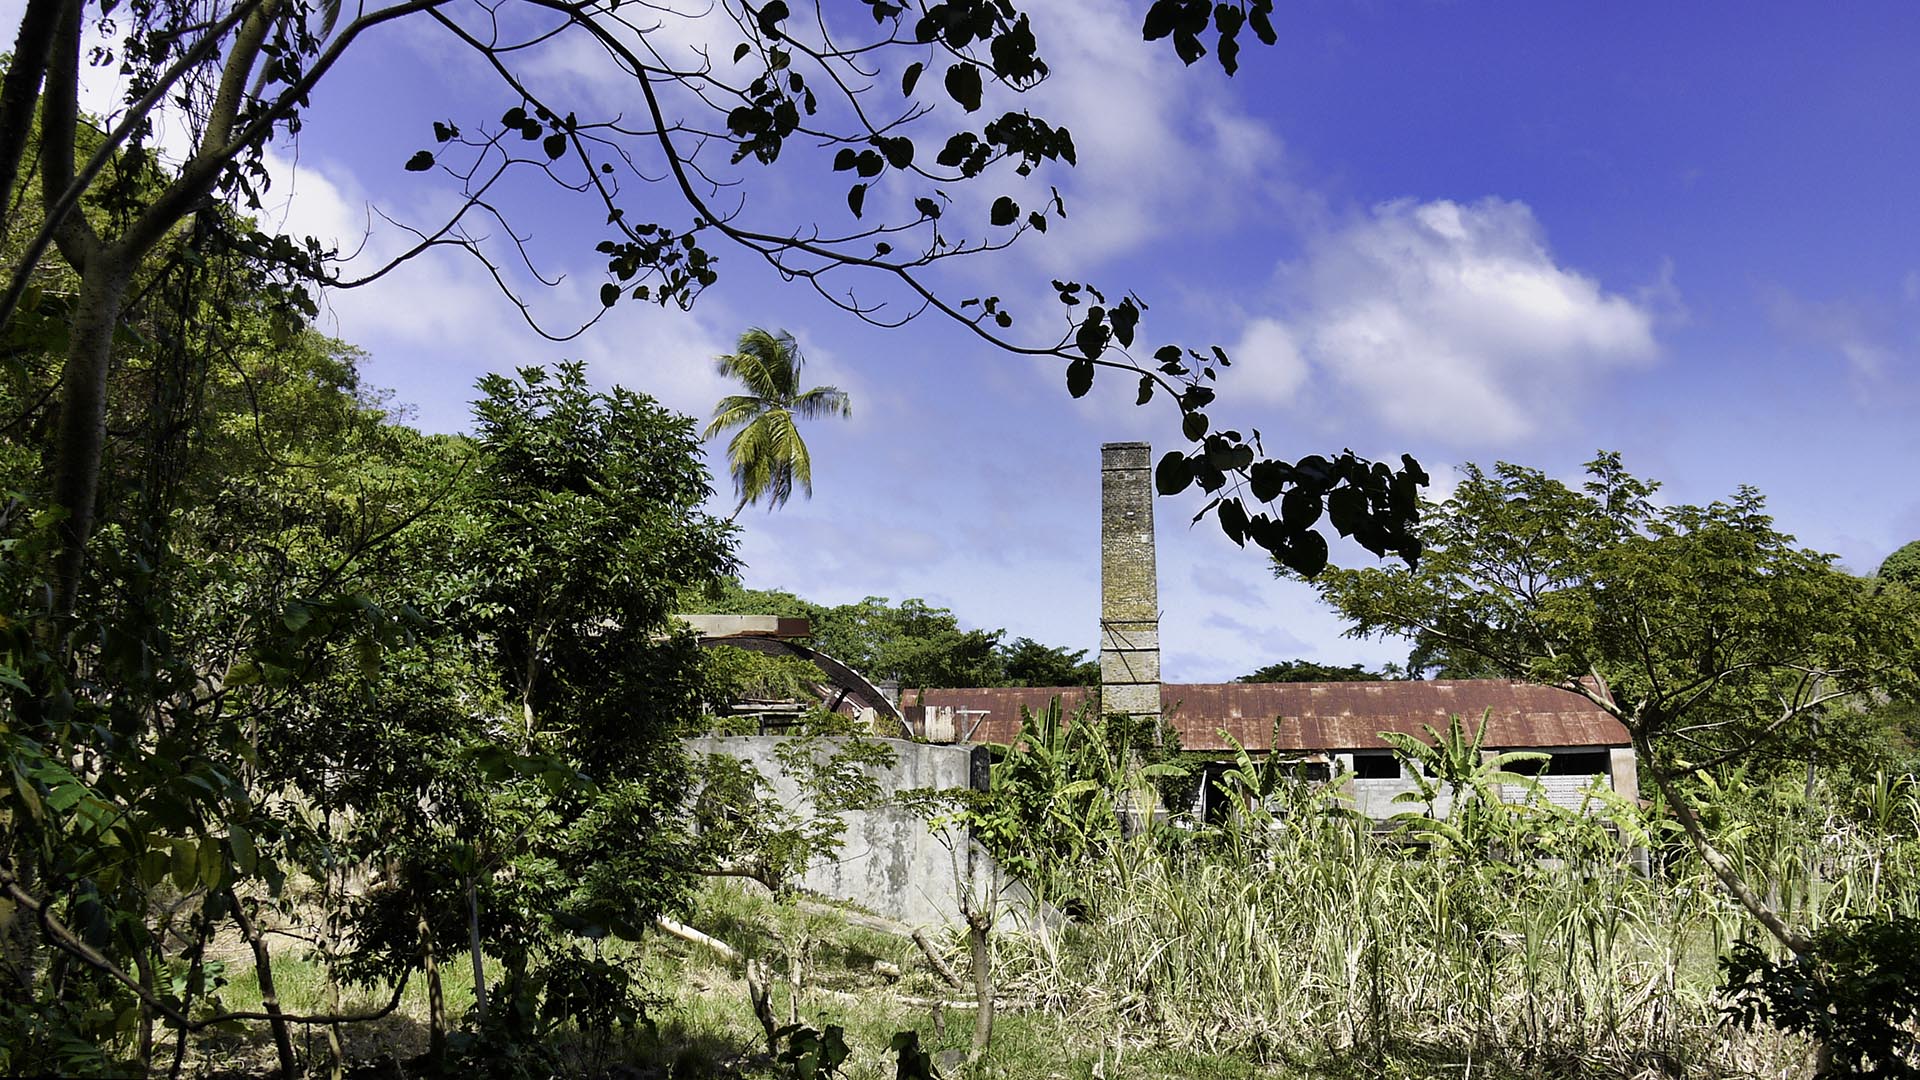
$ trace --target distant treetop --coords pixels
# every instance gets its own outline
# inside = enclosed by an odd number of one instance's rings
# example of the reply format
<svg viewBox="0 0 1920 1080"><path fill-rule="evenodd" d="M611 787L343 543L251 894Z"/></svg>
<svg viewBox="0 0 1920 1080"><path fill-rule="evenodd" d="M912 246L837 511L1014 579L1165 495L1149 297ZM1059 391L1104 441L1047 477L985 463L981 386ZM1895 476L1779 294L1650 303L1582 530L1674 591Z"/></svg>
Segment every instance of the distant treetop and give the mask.
<svg viewBox="0 0 1920 1080"><path fill-rule="evenodd" d="M1912 585L1920 585L1920 539L1906 544L1888 556L1879 567L1877 577Z"/></svg>
<svg viewBox="0 0 1920 1080"><path fill-rule="evenodd" d="M1236 681L1246 683L1337 682L1356 681L1379 681L1393 677L1393 673L1374 672L1357 663L1341 666L1331 666L1304 660L1288 660L1266 665L1250 674L1239 677Z"/></svg>

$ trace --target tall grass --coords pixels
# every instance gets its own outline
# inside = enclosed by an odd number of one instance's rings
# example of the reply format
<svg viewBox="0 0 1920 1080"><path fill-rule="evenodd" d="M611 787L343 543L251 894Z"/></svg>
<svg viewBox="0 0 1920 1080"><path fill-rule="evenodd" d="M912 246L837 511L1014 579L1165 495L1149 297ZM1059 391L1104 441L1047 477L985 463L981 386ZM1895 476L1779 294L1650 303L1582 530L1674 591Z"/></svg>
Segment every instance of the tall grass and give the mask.
<svg viewBox="0 0 1920 1080"><path fill-rule="evenodd" d="M1746 916L1683 847L1655 833L1652 873L1634 850L1634 827L1621 832L1585 815L1521 808L1507 857L1457 848L1416 849L1309 798L1275 816L1256 814L1221 832L1185 833L1163 827L1109 845L1103 856L1057 874L1048 891L1081 904L1090 917L1054 933L1004 939L1001 962L1004 989L1084 1018L1097 1017L1135 1041L1244 1053L1297 1066L1379 1072L1395 1061L1482 1062L1496 1075L1792 1075L1804 1072L1804 1046L1769 1032L1743 1036L1719 1024L1717 958L1731 939L1756 933ZM1731 854L1800 916L1815 921L1844 913L1909 910L1914 901L1920 800L1889 787L1861 813L1791 814L1764 830L1726 825Z"/></svg>

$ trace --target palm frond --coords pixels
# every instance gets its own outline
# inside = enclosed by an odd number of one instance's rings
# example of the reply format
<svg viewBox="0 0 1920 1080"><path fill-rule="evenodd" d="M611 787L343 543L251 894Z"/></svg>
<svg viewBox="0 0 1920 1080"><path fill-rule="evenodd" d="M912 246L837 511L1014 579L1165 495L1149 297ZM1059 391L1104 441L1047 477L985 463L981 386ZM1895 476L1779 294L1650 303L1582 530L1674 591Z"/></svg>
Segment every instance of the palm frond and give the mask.
<svg viewBox="0 0 1920 1080"><path fill-rule="evenodd" d="M838 416L843 418L851 416L851 403L847 393L834 386L822 386L809 389L798 394L792 399L791 408L800 418L809 419Z"/></svg>
<svg viewBox="0 0 1920 1080"><path fill-rule="evenodd" d="M710 438L720 432L746 424L767 407L767 403L761 398L743 395L730 395L723 398L717 403L712 416L703 431L702 438Z"/></svg>

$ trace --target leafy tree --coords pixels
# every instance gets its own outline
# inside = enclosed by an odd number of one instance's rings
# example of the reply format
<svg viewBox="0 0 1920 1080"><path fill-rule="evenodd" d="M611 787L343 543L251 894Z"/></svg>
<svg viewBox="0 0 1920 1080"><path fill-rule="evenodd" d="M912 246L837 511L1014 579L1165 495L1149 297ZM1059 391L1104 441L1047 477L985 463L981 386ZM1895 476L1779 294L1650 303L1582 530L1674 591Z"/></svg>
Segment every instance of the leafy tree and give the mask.
<svg viewBox="0 0 1920 1080"><path fill-rule="evenodd" d="M1239 677L1236 681L1247 683L1379 681L1388 677L1386 674L1372 671L1358 663L1341 666L1326 665L1304 660L1289 660L1266 665L1250 674Z"/></svg>
<svg viewBox="0 0 1920 1080"><path fill-rule="evenodd" d="M1092 686L1100 684L1100 670L1098 661L1084 659L1087 650L1069 651L1063 647L1046 646L1022 636L1002 649L1002 667L1007 685L1035 687L1078 686Z"/></svg>
<svg viewBox="0 0 1920 1080"><path fill-rule="evenodd" d="M1875 591L1831 567L1832 557L1806 551L1774 528L1758 492L1742 487L1730 501L1663 507L1652 502L1657 486L1628 475L1616 454L1602 454L1588 466L1589 481L1577 492L1535 470L1500 463L1491 474L1473 466L1452 498L1432 510L1420 533L1426 553L1418 570L1365 569L1330 573L1320 581L1321 596L1353 623L1352 634L1420 634L1507 676L1535 680L1579 694L1624 724L1650 777L1707 865L1767 930L1798 953L1810 947L1808 937L1773 910L1714 845L1676 778L1684 771L1710 769L1775 749L1789 736L1805 737L1823 712L1857 694L1910 684L1915 675L1917 618L1905 590Z"/></svg>
<svg viewBox="0 0 1920 1080"><path fill-rule="evenodd" d="M815 629L816 641L826 652L873 676L897 679L903 687L995 686L1003 683L999 642L1003 630L962 630L951 611L912 597L892 607L883 597L869 597L858 603L826 609Z"/></svg>
<svg viewBox="0 0 1920 1080"><path fill-rule="evenodd" d="M812 624L812 643L821 651L875 678L896 678L907 687L1090 686L1099 682L1098 662L1085 659L1086 651L1049 646L1024 637L1003 644L1004 630L963 630L951 611L912 597L896 605L883 597L868 597L857 603L825 607L779 590L748 590L731 581L719 591L687 599L687 603L704 611L727 614L771 614L809 618Z"/></svg>
<svg viewBox="0 0 1920 1080"><path fill-rule="evenodd" d="M821 681L823 673L813 664L791 656L773 656L725 645L717 645L706 650L707 675L712 687L713 702L722 706L731 706L747 700L799 699L808 696L813 686Z"/></svg>
<svg viewBox="0 0 1920 1080"><path fill-rule="evenodd" d="M1882 580L1897 582L1911 586L1920 587L1920 540L1916 540L1901 547L1888 556L1879 567L1877 575Z"/></svg>
<svg viewBox="0 0 1920 1080"><path fill-rule="evenodd" d="M755 327L740 335L737 352L717 357L719 372L742 383L748 392L722 398L703 433L703 439L734 429L727 451L729 465L738 499L734 517L747 505L766 499L769 509L779 508L792 494L796 481L807 496L812 495L810 455L798 428L797 420L852 415L848 394L832 385L800 389L804 359L796 341L785 330L776 334Z"/></svg>

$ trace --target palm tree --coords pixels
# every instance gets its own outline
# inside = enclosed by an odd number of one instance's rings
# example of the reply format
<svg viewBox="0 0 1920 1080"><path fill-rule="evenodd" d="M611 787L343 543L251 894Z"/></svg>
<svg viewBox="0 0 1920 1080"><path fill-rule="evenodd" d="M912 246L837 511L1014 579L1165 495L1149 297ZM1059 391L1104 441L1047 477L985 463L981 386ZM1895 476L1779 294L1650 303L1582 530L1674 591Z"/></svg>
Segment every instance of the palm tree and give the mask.
<svg viewBox="0 0 1920 1080"><path fill-rule="evenodd" d="M800 390L800 374L805 361L793 336L785 330L775 333L757 327L748 330L738 339L738 351L715 358L720 373L740 381L748 393L722 397L703 433L704 439L737 427L726 454L739 501L729 519L735 518L746 505L766 499L770 510L786 503L797 481L802 491L811 496L810 456L795 421L835 415L851 416L850 400L845 392L831 385Z"/></svg>

